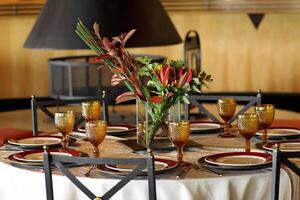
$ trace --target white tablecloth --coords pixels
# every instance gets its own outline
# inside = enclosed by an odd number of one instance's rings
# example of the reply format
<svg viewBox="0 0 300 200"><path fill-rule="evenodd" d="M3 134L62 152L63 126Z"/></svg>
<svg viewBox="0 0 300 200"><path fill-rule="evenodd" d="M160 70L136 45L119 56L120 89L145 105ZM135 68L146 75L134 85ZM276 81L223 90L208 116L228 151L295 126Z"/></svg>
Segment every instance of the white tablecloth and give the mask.
<svg viewBox="0 0 300 200"><path fill-rule="evenodd" d="M271 170L263 170L254 172L227 174L224 173L222 177L206 172L192 169L184 179L175 179L176 172L157 176L157 196L159 200L197 200L201 199L210 200L263 200L270 199L271 191ZM5 158L8 153L1 152L2 162L0 162L0 200L7 200L17 199L40 200L46 199L44 174L40 171L33 171L14 167L10 165ZM92 178L83 177L82 175L89 169L89 166L74 169L77 176L97 195L101 195L119 179L108 177L96 172ZM66 177L58 175L54 175L53 179L54 183L54 192L56 200L80 200L87 199L83 193L76 189ZM113 200L140 200L147 199L147 180L133 180L122 190L115 195ZM112 155L124 155L124 152L129 151L114 140L106 139L104 143L100 145L101 149L101 156ZM287 200L291 200L291 184L290 179L286 172L281 170L280 199ZM187 160L191 161L209 153L203 150L194 150L190 152L186 152L185 157ZM80 150L87 152L93 150L90 144L81 144ZM176 152L172 152L163 155L176 158ZM114 149L113 151L108 149Z"/></svg>

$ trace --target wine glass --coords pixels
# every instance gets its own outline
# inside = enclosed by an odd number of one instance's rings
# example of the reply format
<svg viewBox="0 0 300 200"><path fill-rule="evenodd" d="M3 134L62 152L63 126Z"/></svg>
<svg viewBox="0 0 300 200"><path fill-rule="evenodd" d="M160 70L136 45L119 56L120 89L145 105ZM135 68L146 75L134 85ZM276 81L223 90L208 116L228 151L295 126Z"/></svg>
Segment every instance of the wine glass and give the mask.
<svg viewBox="0 0 300 200"><path fill-rule="evenodd" d="M254 136L258 129L258 118L257 114L247 113L246 113L238 116L238 128L239 132L245 139L245 152L250 152L251 150L251 138Z"/></svg>
<svg viewBox="0 0 300 200"><path fill-rule="evenodd" d="M99 120L100 118L100 113L101 105L99 101L87 101L82 103L82 115L86 121L95 120Z"/></svg>
<svg viewBox="0 0 300 200"><path fill-rule="evenodd" d="M217 103L218 113L224 121L224 134L218 135L221 137L229 138L230 137L236 137L236 136L229 133L229 125L228 121L234 116L236 107L236 100L233 98L220 98Z"/></svg>
<svg viewBox="0 0 300 200"><path fill-rule="evenodd" d="M176 147L177 151L177 155L178 163L181 167L182 166L184 162L183 161L183 148L187 143L189 139L190 133L190 125L189 121L185 121L183 120L181 121L172 121L168 123L168 130L170 138L172 142Z"/></svg>
<svg viewBox="0 0 300 200"><path fill-rule="evenodd" d="M86 140L88 140L93 146L93 155L96 159L100 155L99 148L98 146L102 143L105 138L107 129L107 123L106 121L98 120L93 120L86 122L85 126L86 134ZM97 165L92 165L91 169L87 170L89 171L85 173L85 176L89 176L92 170L97 168Z"/></svg>
<svg viewBox="0 0 300 200"><path fill-rule="evenodd" d="M262 140L263 138L263 144L266 144L268 140L267 129L272 123L274 119L275 113L275 108L273 104L260 104L262 105L255 106L254 111L255 109L255 113L258 115L259 125L259 129L262 130L263 130L263 135Z"/></svg>
<svg viewBox="0 0 300 200"><path fill-rule="evenodd" d="M63 137L62 142L62 146L63 148L67 148L69 144L69 141L68 134L72 132L74 126L75 120L75 115L73 111L68 111L66 112L56 112L54 115L54 119L55 125L56 127Z"/></svg>

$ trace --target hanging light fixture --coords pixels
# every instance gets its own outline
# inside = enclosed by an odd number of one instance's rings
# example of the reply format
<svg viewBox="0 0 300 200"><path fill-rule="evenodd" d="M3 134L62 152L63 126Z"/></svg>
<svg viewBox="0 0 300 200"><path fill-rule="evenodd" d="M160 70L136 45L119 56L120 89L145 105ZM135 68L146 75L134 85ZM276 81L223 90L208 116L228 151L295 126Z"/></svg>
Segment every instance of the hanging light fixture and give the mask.
<svg viewBox="0 0 300 200"><path fill-rule="evenodd" d="M132 29L137 29L134 35L126 44L127 47L140 47L170 45L180 43L181 39L170 19L161 4L159 0L48 0L44 6L24 45L25 48L40 49L51 49L55 50L62 49L66 50L71 49L77 50L82 49L89 49L87 45L77 36L75 32L76 24L79 18L90 28L96 20L100 25L102 36L110 37L119 35ZM110 89L110 79L108 78L109 71L97 71L97 66L90 64L90 56L80 56L81 60L78 63L78 57L69 57L49 59L50 87L50 96L54 97L58 95L62 98L71 98L97 95L102 90L107 90L109 96L112 98L127 89L124 87Z"/></svg>

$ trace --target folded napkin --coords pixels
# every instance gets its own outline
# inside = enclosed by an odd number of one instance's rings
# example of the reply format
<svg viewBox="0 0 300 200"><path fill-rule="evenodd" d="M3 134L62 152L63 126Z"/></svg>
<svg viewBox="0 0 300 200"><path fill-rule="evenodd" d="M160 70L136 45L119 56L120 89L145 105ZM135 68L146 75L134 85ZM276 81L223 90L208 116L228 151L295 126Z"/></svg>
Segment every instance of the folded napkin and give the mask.
<svg viewBox="0 0 300 200"><path fill-rule="evenodd" d="M13 128L0 128L0 146L2 146L4 141L7 139L17 139L27 137L31 137L32 135L32 130L25 130Z"/></svg>

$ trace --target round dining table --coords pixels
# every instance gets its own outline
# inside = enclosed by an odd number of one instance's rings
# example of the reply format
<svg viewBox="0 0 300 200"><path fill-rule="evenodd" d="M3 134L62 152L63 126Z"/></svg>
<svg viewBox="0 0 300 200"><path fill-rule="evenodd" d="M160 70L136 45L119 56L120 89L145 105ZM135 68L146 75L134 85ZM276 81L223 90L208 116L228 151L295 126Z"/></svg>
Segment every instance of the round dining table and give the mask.
<svg viewBox="0 0 300 200"><path fill-rule="evenodd" d="M244 140L238 133L236 129L231 131L238 137L232 138L224 138L218 137L219 133L191 134L190 139L199 144L199 146L186 148L184 152L184 161L193 164L184 174L180 167L164 171L156 175L156 183L157 199L166 200L197 200L201 199L212 200L254 200L263 200L271 198L271 189L272 175L271 168L267 168L248 171L223 171L213 172L201 167L193 167L198 165L198 159L208 155L227 152L239 152L244 151ZM26 165L23 166L17 165L8 157L16 153L16 149L9 149L6 144L0 147L0 200L20 199L41 200L46 199L45 184L45 178L42 168L31 168ZM87 187L97 195L101 196L106 191L120 180L120 175L108 173L100 169L96 170L88 177L83 175L90 169L90 166L71 167L70 169ZM107 135L104 141L100 146L100 157L138 157L144 155L131 151L133 150L120 141L136 137L134 132L123 136L119 136ZM0 113L0 134L4 134L10 128L13 130L30 130L31 126L31 119L30 110L17 111ZM62 199L67 200L77 200L88 199L85 195L74 186L66 177L61 175L58 170L54 170L53 181L54 197L58 200ZM147 180L143 176L129 182L130 183L112 197L113 200L139 200L148 199L148 191ZM287 170L281 169L280 188L280 199L284 200L299 199L299 188L299 184L299 180L292 180L293 177ZM92 156L93 148L91 144L83 140L78 139L75 143L69 147ZM176 160L176 150L163 151L153 151L155 157ZM47 119L47 117L39 114L39 118L45 125L40 125L40 130L55 132L55 128ZM276 114L276 118L294 119L300 119L300 114L288 111L282 111L281 114ZM77 138L81 137L83 133L73 132L72 135ZM253 143L252 151L262 152L262 149L257 149Z"/></svg>

